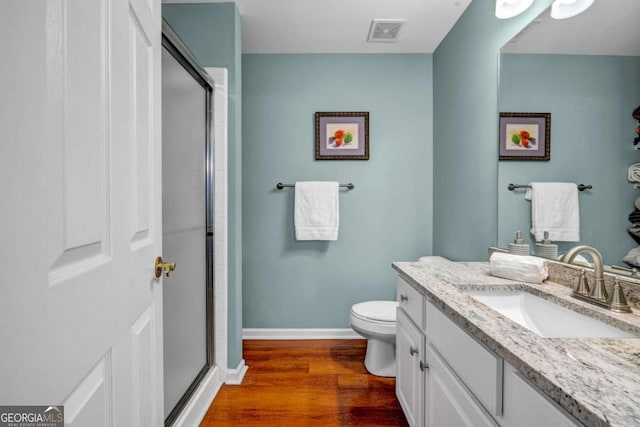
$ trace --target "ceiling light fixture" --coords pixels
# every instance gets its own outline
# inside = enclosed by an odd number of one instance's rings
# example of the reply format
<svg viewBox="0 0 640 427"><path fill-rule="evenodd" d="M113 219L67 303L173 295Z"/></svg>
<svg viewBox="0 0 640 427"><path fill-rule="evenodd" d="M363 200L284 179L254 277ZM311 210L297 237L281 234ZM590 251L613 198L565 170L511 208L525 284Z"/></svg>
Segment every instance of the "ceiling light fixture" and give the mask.
<svg viewBox="0 0 640 427"><path fill-rule="evenodd" d="M506 19L514 17L522 13L530 7L534 0L496 0L495 16L500 19Z"/></svg>
<svg viewBox="0 0 640 427"><path fill-rule="evenodd" d="M583 12L587 9L593 4L594 0L555 0L551 8L551 17L555 19L565 19L573 17Z"/></svg>

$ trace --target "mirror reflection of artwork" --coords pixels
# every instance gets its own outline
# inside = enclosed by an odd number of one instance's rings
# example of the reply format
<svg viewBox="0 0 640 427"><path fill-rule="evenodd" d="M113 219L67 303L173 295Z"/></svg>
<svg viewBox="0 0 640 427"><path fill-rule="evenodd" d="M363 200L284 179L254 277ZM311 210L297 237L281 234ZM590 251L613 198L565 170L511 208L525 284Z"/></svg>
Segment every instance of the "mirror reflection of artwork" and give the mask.
<svg viewBox="0 0 640 427"><path fill-rule="evenodd" d="M501 112L499 119L499 160L550 160L550 127L551 113L511 113Z"/></svg>
<svg viewBox="0 0 640 427"><path fill-rule="evenodd" d="M538 132L539 128L536 124L524 125L517 125L507 124L506 129L507 138L508 142L505 144L507 150L529 150L537 148Z"/></svg>

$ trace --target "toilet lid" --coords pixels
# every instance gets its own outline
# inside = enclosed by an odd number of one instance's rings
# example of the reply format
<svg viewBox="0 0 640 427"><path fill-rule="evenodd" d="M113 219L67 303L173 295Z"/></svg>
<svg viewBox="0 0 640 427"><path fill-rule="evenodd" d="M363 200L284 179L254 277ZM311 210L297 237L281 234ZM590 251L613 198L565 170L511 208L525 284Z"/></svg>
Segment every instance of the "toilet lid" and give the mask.
<svg viewBox="0 0 640 427"><path fill-rule="evenodd" d="M360 317L367 318L372 320L394 322L396 321L396 308L399 304L395 301L368 301L353 305L352 312Z"/></svg>

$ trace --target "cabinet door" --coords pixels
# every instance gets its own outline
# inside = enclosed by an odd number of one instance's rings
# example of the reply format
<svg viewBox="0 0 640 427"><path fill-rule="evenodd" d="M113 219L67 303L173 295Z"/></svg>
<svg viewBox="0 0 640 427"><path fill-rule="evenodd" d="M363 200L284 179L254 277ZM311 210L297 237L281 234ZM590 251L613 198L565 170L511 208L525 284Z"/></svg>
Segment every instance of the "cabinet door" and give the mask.
<svg viewBox="0 0 640 427"><path fill-rule="evenodd" d="M504 367L504 410L502 420L503 426L532 427L544 426L565 427L575 427L581 424L557 405L553 403L526 380L516 372L514 368L509 364L505 362Z"/></svg>
<svg viewBox="0 0 640 427"><path fill-rule="evenodd" d="M474 399L471 395L444 363L430 345L426 345L425 360L429 367L425 369L425 427L493 427L497 425Z"/></svg>
<svg viewBox="0 0 640 427"><path fill-rule="evenodd" d="M420 365L423 355L425 343L424 336L408 317L402 309L398 308L397 315L396 354L397 371L396 382L396 394L409 425L413 427L423 427L424 401L424 387L423 373Z"/></svg>
<svg viewBox="0 0 640 427"><path fill-rule="evenodd" d="M493 416L499 416L502 410L501 404L502 400L502 360L485 347L453 321L431 302L426 302L426 323L425 334L428 338L429 343L446 362L448 366L490 413Z"/></svg>

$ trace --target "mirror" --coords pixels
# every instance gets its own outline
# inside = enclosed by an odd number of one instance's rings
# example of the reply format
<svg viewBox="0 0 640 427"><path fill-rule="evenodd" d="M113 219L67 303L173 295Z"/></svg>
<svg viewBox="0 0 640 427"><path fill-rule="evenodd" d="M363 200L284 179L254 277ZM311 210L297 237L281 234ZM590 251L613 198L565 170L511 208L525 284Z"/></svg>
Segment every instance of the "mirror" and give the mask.
<svg viewBox="0 0 640 427"><path fill-rule="evenodd" d="M637 18L640 14L640 0L596 0L589 10L573 18L558 21L550 18L549 10L543 12L501 49L498 106L500 112L551 113L550 161L504 160L498 162L498 245L504 248L513 241L515 232L521 230L526 243L531 244L531 254L535 253L535 241L531 230L531 202L525 200L525 189L508 190L508 184L527 184L531 182L564 181L590 185L594 188L579 193L580 223L580 242L557 242L559 254L578 244L593 246L601 252L605 263L626 266L621 259L640 244L627 231L632 225L628 218L640 193L626 178L630 164L640 163L640 150L635 150L633 143L638 123L631 115L640 103L640 32L637 27Z"/></svg>

